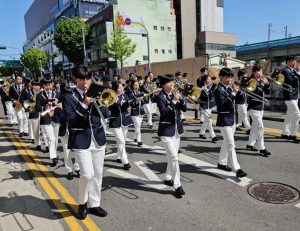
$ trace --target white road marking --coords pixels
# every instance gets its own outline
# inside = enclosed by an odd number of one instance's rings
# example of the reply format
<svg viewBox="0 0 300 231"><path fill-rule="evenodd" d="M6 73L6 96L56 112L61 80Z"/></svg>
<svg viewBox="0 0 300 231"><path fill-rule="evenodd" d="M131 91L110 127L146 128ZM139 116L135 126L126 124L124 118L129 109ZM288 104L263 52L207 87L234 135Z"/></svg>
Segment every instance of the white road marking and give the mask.
<svg viewBox="0 0 300 231"><path fill-rule="evenodd" d="M111 157L117 155L117 153L114 153L106 155L105 154L104 158Z"/></svg>
<svg viewBox="0 0 300 231"><path fill-rule="evenodd" d="M295 207L300 208L300 203L299 203L295 205Z"/></svg>
<svg viewBox="0 0 300 231"><path fill-rule="evenodd" d="M149 180L153 181L157 181L161 183L161 181L157 175L150 169L148 167L143 161L139 161L135 162L135 163L145 175Z"/></svg>

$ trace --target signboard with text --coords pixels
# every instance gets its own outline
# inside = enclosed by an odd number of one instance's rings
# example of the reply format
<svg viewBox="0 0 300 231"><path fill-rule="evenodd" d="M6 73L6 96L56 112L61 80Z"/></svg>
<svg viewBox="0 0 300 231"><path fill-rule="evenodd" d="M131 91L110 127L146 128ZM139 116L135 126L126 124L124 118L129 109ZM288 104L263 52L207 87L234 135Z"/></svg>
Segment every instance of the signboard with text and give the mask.
<svg viewBox="0 0 300 231"><path fill-rule="evenodd" d="M146 30L140 24L134 23L136 22L140 23L145 26L146 26L146 16L144 15L131 14L127 14L122 12L120 15L124 19L125 19L124 23L128 25L125 25L124 28L124 32L122 33L133 34L146 34ZM127 19L127 23L126 21Z"/></svg>

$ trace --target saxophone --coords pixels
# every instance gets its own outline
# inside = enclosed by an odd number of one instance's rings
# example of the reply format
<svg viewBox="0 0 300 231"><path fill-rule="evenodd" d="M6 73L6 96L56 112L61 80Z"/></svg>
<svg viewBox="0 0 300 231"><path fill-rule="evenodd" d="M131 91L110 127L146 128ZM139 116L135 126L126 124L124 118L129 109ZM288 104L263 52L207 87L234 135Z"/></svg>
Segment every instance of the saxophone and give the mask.
<svg viewBox="0 0 300 231"><path fill-rule="evenodd" d="M19 100L20 100L20 98L22 94L22 92L25 87L24 86L20 92L18 99L16 102L15 106L15 110L17 111L21 110L22 106L22 105Z"/></svg>

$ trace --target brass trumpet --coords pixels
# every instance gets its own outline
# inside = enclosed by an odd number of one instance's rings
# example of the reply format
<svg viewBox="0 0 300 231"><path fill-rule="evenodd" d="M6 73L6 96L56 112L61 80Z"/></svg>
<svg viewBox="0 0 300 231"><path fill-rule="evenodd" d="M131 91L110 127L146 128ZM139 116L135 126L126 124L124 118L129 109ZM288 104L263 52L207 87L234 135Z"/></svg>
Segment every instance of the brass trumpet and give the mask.
<svg viewBox="0 0 300 231"><path fill-rule="evenodd" d="M272 78L272 77L267 75L263 75L262 78L265 78L272 81L274 83L280 88L287 91L292 92L292 86L285 83L284 82L285 78L283 74L279 74L276 78Z"/></svg>

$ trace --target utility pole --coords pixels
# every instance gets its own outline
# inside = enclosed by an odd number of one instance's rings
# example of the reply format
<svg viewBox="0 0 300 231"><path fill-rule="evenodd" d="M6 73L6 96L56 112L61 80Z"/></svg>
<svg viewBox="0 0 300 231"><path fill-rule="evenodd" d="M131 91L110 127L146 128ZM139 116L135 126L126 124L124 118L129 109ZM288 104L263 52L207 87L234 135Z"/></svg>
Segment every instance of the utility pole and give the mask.
<svg viewBox="0 0 300 231"><path fill-rule="evenodd" d="M271 29L272 25L273 24L269 23L268 28L268 58L271 62L271 58L270 45L270 41Z"/></svg>
<svg viewBox="0 0 300 231"><path fill-rule="evenodd" d="M285 31L285 38L287 38L287 26L284 27Z"/></svg>

